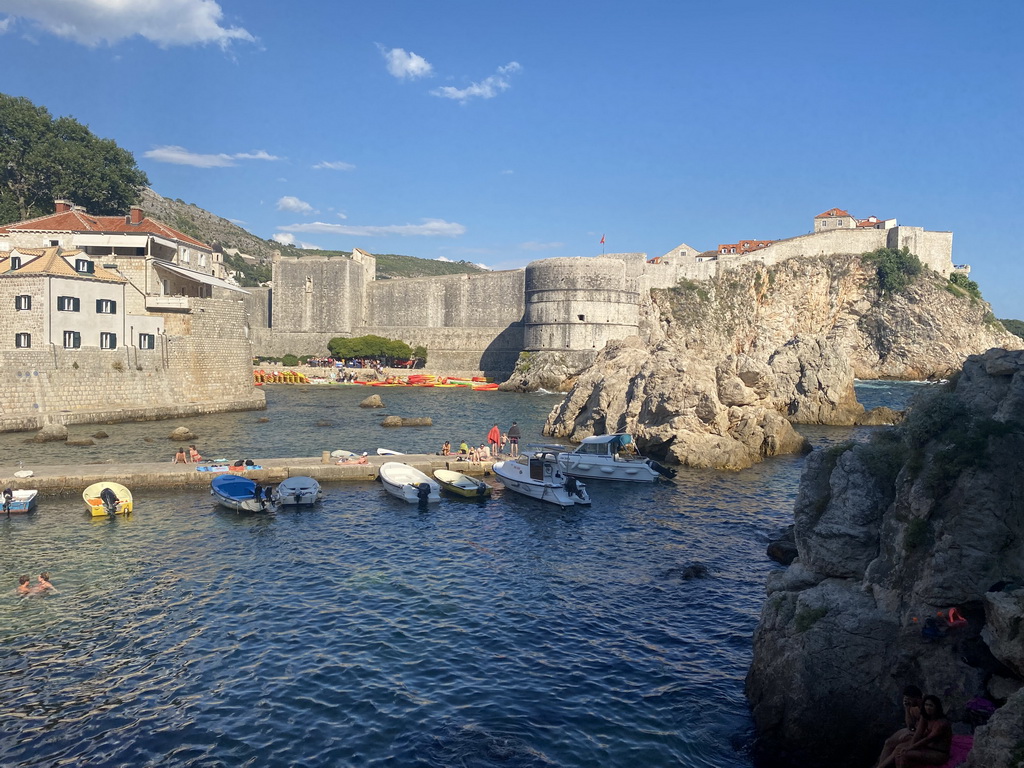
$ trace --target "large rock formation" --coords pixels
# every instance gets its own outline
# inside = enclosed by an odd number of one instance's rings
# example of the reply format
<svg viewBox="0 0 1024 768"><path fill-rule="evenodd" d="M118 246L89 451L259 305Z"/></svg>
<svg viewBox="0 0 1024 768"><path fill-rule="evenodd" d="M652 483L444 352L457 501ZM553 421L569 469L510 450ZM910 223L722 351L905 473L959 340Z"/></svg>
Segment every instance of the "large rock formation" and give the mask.
<svg viewBox="0 0 1024 768"><path fill-rule="evenodd" d="M566 399L548 417L545 433L574 440L603 432L627 431L635 435L640 449L656 457L700 467L742 468L766 456L800 449L803 443L789 423L835 424L880 423L893 415L865 414L854 393L853 377L944 378L969 355L999 344L1018 349L1022 341L986 319L989 308L932 272L918 277L903 294L885 295L879 290L875 267L855 255L793 259L770 268L753 263L706 282L683 281L672 290L656 291L641 307L641 336L608 344L591 367L578 375Z"/></svg>
<svg viewBox="0 0 1024 768"><path fill-rule="evenodd" d="M899 727L899 691L910 682L940 697L956 720L972 697L983 695L1005 706L976 734L977 746L967 766L1012 766L1011 753L1024 754L1024 474L1024 352L991 351L968 359L961 374L946 389L915 405L902 427L876 434L869 443L843 445L809 455L795 507L796 559L789 568L772 574L758 629L747 689L767 764L869 765L887 734ZM948 621L952 607L968 620L962 626Z"/></svg>

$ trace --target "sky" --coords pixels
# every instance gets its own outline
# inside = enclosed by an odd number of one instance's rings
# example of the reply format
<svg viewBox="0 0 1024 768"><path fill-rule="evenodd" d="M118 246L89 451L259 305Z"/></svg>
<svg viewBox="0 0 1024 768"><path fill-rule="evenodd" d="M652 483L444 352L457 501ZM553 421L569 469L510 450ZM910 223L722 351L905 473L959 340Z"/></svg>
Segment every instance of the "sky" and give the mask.
<svg viewBox="0 0 1024 768"><path fill-rule="evenodd" d="M952 233L954 263L967 263L997 317L1024 319L1024 218L1021 214L1024 165L1018 139L1024 120L1024 2L965 3L946 0L865 0L855 3L747 0L652 0L648 1L332 0L0 0L0 91L76 119L133 153L157 193L201 206L263 237L301 246L468 261L507 270L544 258L636 251L659 257L684 242L702 251L744 239L779 239L811 232L814 216L832 208Z"/></svg>

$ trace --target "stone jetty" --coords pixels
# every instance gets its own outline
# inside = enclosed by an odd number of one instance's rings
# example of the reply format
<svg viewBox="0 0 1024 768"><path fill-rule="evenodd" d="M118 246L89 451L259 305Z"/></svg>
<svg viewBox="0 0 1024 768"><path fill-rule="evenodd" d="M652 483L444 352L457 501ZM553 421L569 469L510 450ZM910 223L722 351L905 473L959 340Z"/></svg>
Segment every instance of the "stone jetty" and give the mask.
<svg viewBox="0 0 1024 768"><path fill-rule="evenodd" d="M41 496L69 494L77 494L94 482L111 481L123 484L134 492L140 489L206 489L217 473L197 470L198 466L213 466L205 464L139 463L141 464L69 464L53 466L29 466L33 476L25 478L14 476L19 467L0 467L0 488L37 489ZM336 464L337 460L328 454L318 457L252 459L261 468L238 473L264 484L275 484L294 476L309 476L321 482L372 481L378 479L380 466L387 461L402 461L430 475L434 469L450 469L471 475L485 475L490 473L493 462L456 461L454 457L423 454L410 454L398 456L367 456L368 464Z"/></svg>

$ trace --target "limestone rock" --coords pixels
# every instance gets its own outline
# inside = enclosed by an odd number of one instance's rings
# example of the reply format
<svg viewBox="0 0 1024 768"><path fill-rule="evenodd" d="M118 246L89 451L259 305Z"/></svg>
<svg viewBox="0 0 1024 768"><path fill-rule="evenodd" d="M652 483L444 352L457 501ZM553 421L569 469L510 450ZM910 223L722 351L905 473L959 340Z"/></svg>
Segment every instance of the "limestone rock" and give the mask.
<svg viewBox="0 0 1024 768"><path fill-rule="evenodd" d="M508 380L499 384L498 389L502 391L531 392L543 389L550 392L566 392L571 388L574 378L580 371L579 366L558 353L548 352L523 352L518 359L513 373Z"/></svg>
<svg viewBox="0 0 1024 768"><path fill-rule="evenodd" d="M198 437L186 427L178 427L169 434L169 439L181 442L194 440Z"/></svg>
<svg viewBox="0 0 1024 768"><path fill-rule="evenodd" d="M900 423L904 416L904 412L894 410L885 406L879 406L863 413L863 414L856 419L856 425L861 426L870 426L893 425Z"/></svg>
<svg viewBox="0 0 1024 768"><path fill-rule="evenodd" d="M358 406L362 408L383 408L385 406L379 394L373 394L364 399Z"/></svg>
<svg viewBox="0 0 1024 768"><path fill-rule="evenodd" d="M1007 701L1005 705L997 710L987 724L976 731L974 746L963 768L1019 768L1021 764L1021 743L1024 732L1024 690L1020 690Z"/></svg>
<svg viewBox="0 0 1024 768"><path fill-rule="evenodd" d="M403 417L394 415L390 415L385 417L381 424L382 427L403 427L426 426L432 426L432 419L429 417Z"/></svg>
<svg viewBox="0 0 1024 768"><path fill-rule="evenodd" d="M61 424L48 424L41 428L32 439L35 442L56 442L68 440L68 430L66 426Z"/></svg>
<svg viewBox="0 0 1024 768"><path fill-rule="evenodd" d="M772 539L769 543L766 553L770 559L782 565L788 566L791 565L798 555L798 551L795 542L794 526L790 525L777 537Z"/></svg>
<svg viewBox="0 0 1024 768"><path fill-rule="evenodd" d="M98 439L104 439L109 438L109 434L102 430L100 430L92 435L93 438Z"/></svg>
<svg viewBox="0 0 1024 768"><path fill-rule="evenodd" d="M787 570L768 577L768 595L754 639L754 658L746 683L762 752L793 764L867 765L876 757L883 739L899 725L899 691L909 682L939 694L954 720L962 716L966 702L980 693L991 697L1024 683L1024 589L988 592L993 585L1024 585L1024 476L1019 467L1024 443L1024 353L997 351L969 357L952 387L917 401L900 427L875 433L869 442L815 451L808 459L795 506L795 540L799 556ZM1016 693L989 728L978 730L972 765L1009 765L1006 742L995 737L1013 730L999 723L1014 722L1019 743L1022 706ZM967 619L964 625L937 624L938 637L927 643L921 629L927 620L947 616L953 606Z"/></svg>

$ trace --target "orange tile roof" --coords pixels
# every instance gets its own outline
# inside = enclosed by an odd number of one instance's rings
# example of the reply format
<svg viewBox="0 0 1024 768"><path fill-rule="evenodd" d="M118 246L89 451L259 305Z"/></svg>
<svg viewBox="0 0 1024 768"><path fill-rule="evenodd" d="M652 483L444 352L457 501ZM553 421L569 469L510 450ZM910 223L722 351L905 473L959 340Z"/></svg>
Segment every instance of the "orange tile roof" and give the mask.
<svg viewBox="0 0 1024 768"><path fill-rule="evenodd" d="M814 218L823 218L830 217L845 216L849 217L850 215L847 211L837 208L833 208L818 215Z"/></svg>
<svg viewBox="0 0 1024 768"><path fill-rule="evenodd" d="M80 209L47 215L6 225L0 227L0 234L16 231L89 232L106 233L125 233L150 234L174 240L199 248L212 251L212 247L158 221L145 217L137 224L131 224L126 216L93 216Z"/></svg>
<svg viewBox="0 0 1024 768"><path fill-rule="evenodd" d="M79 272L65 259L82 257L93 260L78 250L64 250L55 246L43 249L16 249L8 255L20 255L24 257L22 266L18 269L6 271L7 275L39 275L93 279L108 282L126 283L127 279L114 272L94 264L94 273L84 274Z"/></svg>

